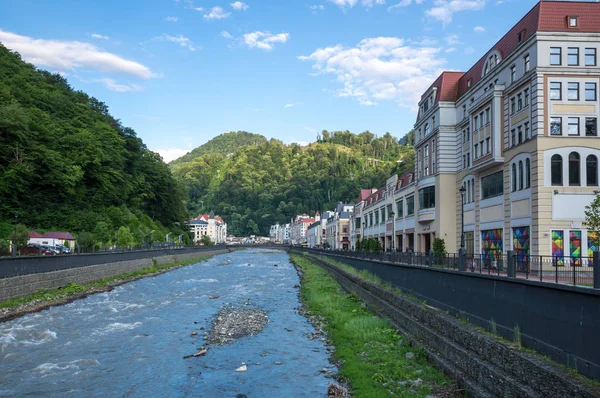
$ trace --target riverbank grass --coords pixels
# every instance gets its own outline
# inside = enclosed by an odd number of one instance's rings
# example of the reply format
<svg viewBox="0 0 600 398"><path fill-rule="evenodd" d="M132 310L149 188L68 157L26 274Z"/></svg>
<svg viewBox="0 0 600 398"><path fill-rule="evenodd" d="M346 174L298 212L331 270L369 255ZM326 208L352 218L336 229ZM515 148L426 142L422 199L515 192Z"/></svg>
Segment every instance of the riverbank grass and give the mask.
<svg viewBox="0 0 600 398"><path fill-rule="evenodd" d="M301 292L302 300L311 315L323 320L330 343L335 347L334 357L341 362L339 373L350 385L353 397L416 396L424 397L441 392L447 392L441 395L448 396L448 390L453 390L452 383L441 371L430 366L420 349L410 346L386 320L377 316L367 308L356 295L345 293L337 282L323 269L305 257L291 254L292 261L303 270Z"/></svg>
<svg viewBox="0 0 600 398"><path fill-rule="evenodd" d="M203 261L212 256L205 256L194 259L159 265L155 263L151 266L135 271L121 274L117 276L98 280L82 285L71 283L63 287L47 290L41 290L35 293L22 297L18 297L7 300L0 303L0 309L9 309L14 308L32 303L51 302L79 294L94 293L100 289L128 282L144 277L162 273L171 269Z"/></svg>

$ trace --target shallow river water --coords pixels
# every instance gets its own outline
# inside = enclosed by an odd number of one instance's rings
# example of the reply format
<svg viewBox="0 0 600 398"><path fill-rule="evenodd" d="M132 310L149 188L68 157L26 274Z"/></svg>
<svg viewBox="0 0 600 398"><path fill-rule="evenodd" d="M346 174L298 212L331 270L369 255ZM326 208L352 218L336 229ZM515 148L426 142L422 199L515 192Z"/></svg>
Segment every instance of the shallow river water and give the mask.
<svg viewBox="0 0 600 398"><path fill-rule="evenodd" d="M328 362L326 347L320 339L307 339L314 329L305 318L297 314L299 278L286 253L256 249L225 254L151 278L146 278L120 286L110 292L93 295L78 301L0 324L0 396L121 397L311 397L326 396L330 380L320 372L324 367L335 371ZM269 321L262 333L237 340L230 345L211 346L206 356L183 359L185 355L194 354L204 342L202 327L208 332L214 317L224 305L243 306L250 303L246 308L259 308L268 312ZM247 371L242 373L234 371L244 362L249 365ZM190 336L196 330L197 336Z"/></svg>

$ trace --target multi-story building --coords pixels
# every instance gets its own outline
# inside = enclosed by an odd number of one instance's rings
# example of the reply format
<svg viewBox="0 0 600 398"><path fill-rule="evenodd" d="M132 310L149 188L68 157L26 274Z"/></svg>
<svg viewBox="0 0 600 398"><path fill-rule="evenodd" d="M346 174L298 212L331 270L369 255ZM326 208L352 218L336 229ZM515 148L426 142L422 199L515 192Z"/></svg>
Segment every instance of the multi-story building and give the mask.
<svg viewBox="0 0 600 398"><path fill-rule="evenodd" d="M371 189L361 189L359 196L356 201L350 220L350 248L355 251L357 242L361 240L363 235L362 214L362 208L364 207L365 201L371 194L378 190L375 188Z"/></svg>
<svg viewBox="0 0 600 398"><path fill-rule="evenodd" d="M190 220L189 223L190 230L193 234L193 240L194 244L199 243L203 235L208 235L214 244L219 244L226 243L227 231L227 225L221 217L217 216L211 210L211 214L202 214L195 218Z"/></svg>
<svg viewBox="0 0 600 398"><path fill-rule="evenodd" d="M310 225L316 221L316 217L320 219L319 213L317 212L315 217L311 217L306 214L298 215L295 218L291 219L290 225L289 240L292 245L303 245L307 243L307 230Z"/></svg>
<svg viewBox="0 0 600 398"><path fill-rule="evenodd" d="M466 72L444 72L422 95L415 127L416 177L415 251L428 251L434 237L445 238L447 251L456 252L460 245L462 198L459 188L464 187L464 224L467 252L479 253L488 259L512 249L519 254L536 254L572 258L590 255L593 249L592 238L583 224L585 206L593 200L598 191L598 159L600 155L600 139L598 135L600 69L598 55L600 48L600 2L541 0Z"/></svg>
<svg viewBox="0 0 600 398"><path fill-rule="evenodd" d="M395 175L387 179L386 186L374 192L365 199L362 209L363 239L374 238L379 239L381 248L387 251L413 251L417 250L415 246L415 189L414 170L410 170L399 177Z"/></svg>
<svg viewBox="0 0 600 398"><path fill-rule="evenodd" d="M336 207L333 213L330 213L326 223L326 239L329 245L329 247L335 250L346 250L350 249L350 219L355 205L349 204L345 204L339 203Z"/></svg>

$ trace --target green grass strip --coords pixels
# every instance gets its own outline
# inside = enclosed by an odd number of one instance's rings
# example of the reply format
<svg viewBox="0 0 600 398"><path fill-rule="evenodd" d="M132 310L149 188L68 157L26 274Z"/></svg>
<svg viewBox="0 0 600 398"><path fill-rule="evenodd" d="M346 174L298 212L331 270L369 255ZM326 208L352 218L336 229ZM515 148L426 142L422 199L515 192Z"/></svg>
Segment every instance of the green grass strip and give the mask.
<svg viewBox="0 0 600 398"><path fill-rule="evenodd" d="M304 271L301 289L301 297L308 311L312 314L323 319L326 331L331 343L335 346L335 358L343 363L338 373L350 383L353 397L417 396L425 397L441 389L447 390L453 383L444 373L430 365L420 348L411 347L386 320L376 315L365 306L356 295L345 293L337 282L322 268L303 256L292 253L291 260Z"/></svg>
<svg viewBox="0 0 600 398"><path fill-rule="evenodd" d="M213 256L204 256L196 259L187 260L166 264L159 265L155 263L151 266L135 271L121 274L117 276L102 279L82 285L71 283L63 287L49 290L41 290L35 293L22 297L13 298L0 303L0 308L13 308L33 302L58 300L76 294L91 292L100 288L106 287L118 281L132 281L150 274L154 274L166 271L170 269L203 261Z"/></svg>

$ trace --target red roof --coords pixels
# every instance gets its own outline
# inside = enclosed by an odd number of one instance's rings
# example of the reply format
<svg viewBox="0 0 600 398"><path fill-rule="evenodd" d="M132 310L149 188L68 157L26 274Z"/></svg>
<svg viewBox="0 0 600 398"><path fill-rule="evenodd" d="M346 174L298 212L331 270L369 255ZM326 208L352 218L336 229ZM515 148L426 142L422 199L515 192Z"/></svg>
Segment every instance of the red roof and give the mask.
<svg viewBox="0 0 600 398"><path fill-rule="evenodd" d="M398 179L398 181L395 189L397 190L409 184L409 174L410 176L412 173L413 177L410 182L411 183L415 181L414 174L414 169L412 169L402 174Z"/></svg>
<svg viewBox="0 0 600 398"><path fill-rule="evenodd" d="M371 189L361 189L359 196L356 201L357 204L367 199L373 192L373 191L375 188Z"/></svg>
<svg viewBox="0 0 600 398"><path fill-rule="evenodd" d="M472 88L482 77L482 70L486 60L491 51L497 50L503 60L507 57L524 41L539 31L553 31L564 32L568 31L600 33L600 2L568 1L559 1L541 0L519 21L487 52L465 73L459 72L443 72L434 82L422 97L433 87L438 87L436 102L441 101L455 102ZM568 28L567 16L578 16L578 28ZM518 39L518 33L522 33L521 42Z"/></svg>
<svg viewBox="0 0 600 398"><path fill-rule="evenodd" d="M35 231L28 231L28 234L30 239L33 238L41 238L42 236L42 235Z"/></svg>
<svg viewBox="0 0 600 398"><path fill-rule="evenodd" d="M75 239L70 233L66 232L47 232L40 237L45 238L52 239L69 240L75 240Z"/></svg>

